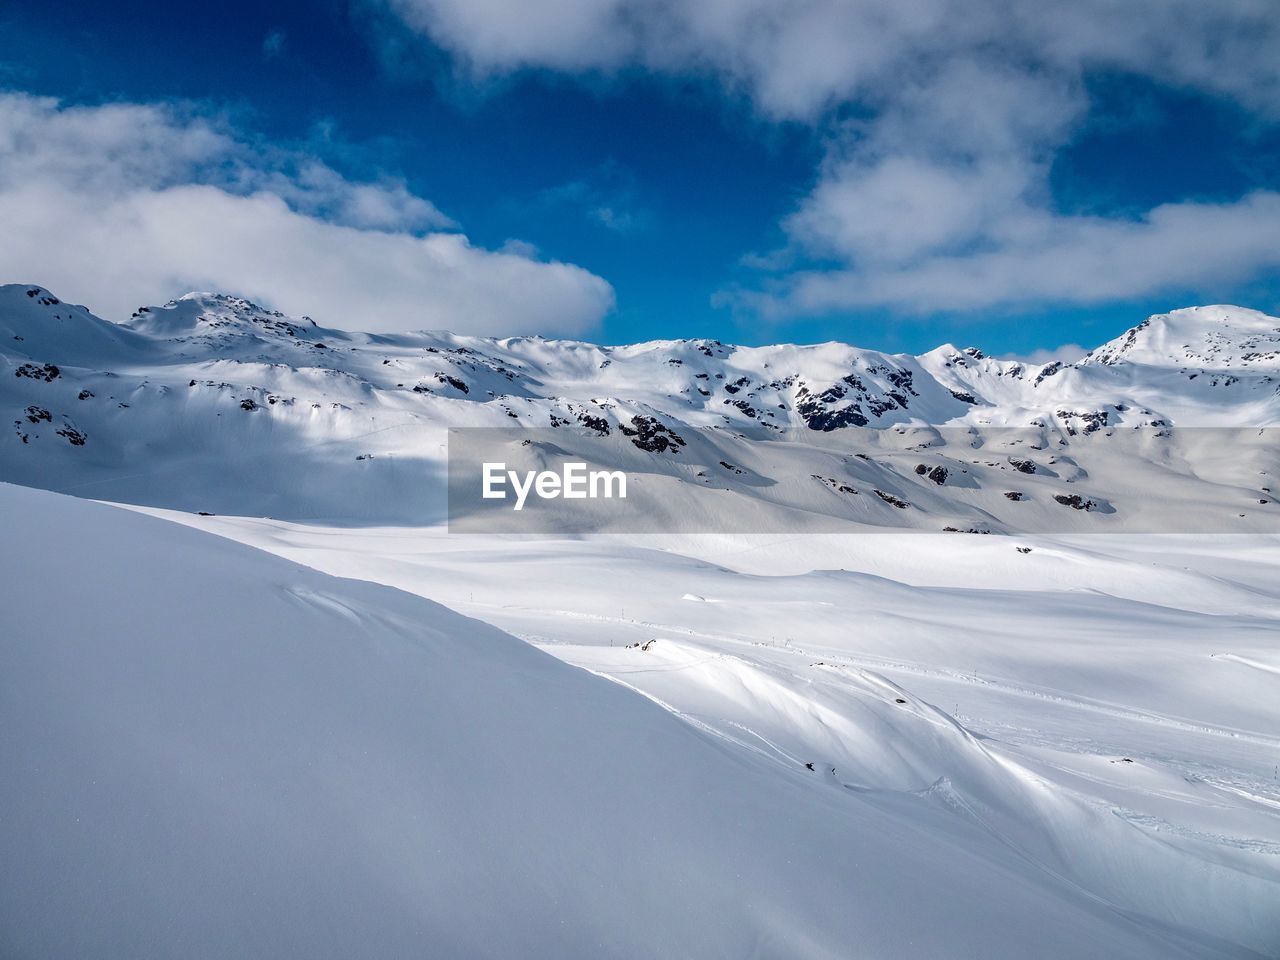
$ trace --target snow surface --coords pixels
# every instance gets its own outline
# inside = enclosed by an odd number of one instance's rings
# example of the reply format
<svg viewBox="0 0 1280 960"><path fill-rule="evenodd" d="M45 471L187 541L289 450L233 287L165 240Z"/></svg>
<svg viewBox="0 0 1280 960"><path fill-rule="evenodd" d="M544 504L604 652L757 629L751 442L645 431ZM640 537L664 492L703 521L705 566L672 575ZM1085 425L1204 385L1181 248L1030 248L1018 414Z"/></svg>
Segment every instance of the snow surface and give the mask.
<svg viewBox="0 0 1280 960"><path fill-rule="evenodd" d="M1280 942L1280 834L1280 701L1277 697L1280 541L1273 537L960 538L951 536L611 537L571 540L448 536L440 529L335 529L270 521L169 515L331 572L371 580L433 597L512 632L567 662L615 679L755 755L798 769L808 763L842 789L882 801L925 795L1025 857L1028 867L1068 881L1127 915L1154 918L1271 956Z"/></svg>
<svg viewBox="0 0 1280 960"><path fill-rule="evenodd" d="M1280 957L1280 536L1259 535L1280 461L1264 427L1277 424L1280 320L1229 306L1156 316L1074 364L1031 367L948 346L915 358L833 344L742 349L702 340L605 347L563 341L343 334L213 294L192 295L116 326L29 286L0 288L0 405L12 412L15 431L0 442L0 479L134 505L130 510L2 484L0 696L0 956L202 956ZM722 426L706 449L741 468L699 489L694 465L643 452L654 507L794 529L804 515L838 530L982 526L998 536L679 533L538 538L448 535L440 522L445 427L619 425L640 415L679 429ZM1175 513L1215 535L1117 535ZM1114 513L1061 509L1052 494L1075 490L1108 502ZM911 500L906 510L814 480L815 474ZM1235 427L1225 447L1181 427ZM952 469L944 484L915 473L920 462ZM880 430L824 429L855 414ZM1058 510L1060 536L1026 516ZM938 424L976 442L939 441Z"/></svg>
<svg viewBox="0 0 1280 960"><path fill-rule="evenodd" d="M869 790L769 751L748 750L619 686L564 665L491 627L395 589L329 576L233 543L113 508L4 485L0 494L10 548L0 560L8 628L0 679L4 894L0 899L0 935L6 956L659 956L1078 957L1248 956L1166 921L1128 915L1028 856L1028 850L968 814L953 787L909 773L909 759L881 746L861 762L898 775L897 789ZM895 724L930 731L915 750L962 751L952 762L1032 796L1043 792L1034 773L1018 770L924 703L893 704L896 687L853 673L829 695L844 708L882 716L891 743ZM689 656L679 648L652 658L660 668Z"/></svg>

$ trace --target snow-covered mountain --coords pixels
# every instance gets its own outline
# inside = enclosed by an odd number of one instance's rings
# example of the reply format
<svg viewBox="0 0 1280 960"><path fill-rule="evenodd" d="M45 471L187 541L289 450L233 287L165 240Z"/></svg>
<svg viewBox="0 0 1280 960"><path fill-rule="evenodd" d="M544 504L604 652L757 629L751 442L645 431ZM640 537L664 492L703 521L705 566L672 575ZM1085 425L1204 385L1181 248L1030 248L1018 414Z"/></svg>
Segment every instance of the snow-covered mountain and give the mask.
<svg viewBox="0 0 1280 960"><path fill-rule="evenodd" d="M1270 488L1280 462L1265 428L1280 424L1280 319L1236 307L1200 307L1150 318L1075 363L1022 364L947 345L915 358L834 343L746 348L705 340L663 341L616 347L524 337L497 340L438 333L374 335L325 328L219 294L191 294L162 306L140 308L127 323L110 323L38 286L0 286L0 404L13 426L0 441L0 478L108 499L203 511L359 522L436 522L443 514L445 427L565 428L560 442L571 445L574 432L630 434L642 457L628 466L643 478L635 495L659 530L734 522L761 530L862 527L989 531L1194 529L1244 531L1280 524ZM511 449L512 461L538 453Z"/></svg>

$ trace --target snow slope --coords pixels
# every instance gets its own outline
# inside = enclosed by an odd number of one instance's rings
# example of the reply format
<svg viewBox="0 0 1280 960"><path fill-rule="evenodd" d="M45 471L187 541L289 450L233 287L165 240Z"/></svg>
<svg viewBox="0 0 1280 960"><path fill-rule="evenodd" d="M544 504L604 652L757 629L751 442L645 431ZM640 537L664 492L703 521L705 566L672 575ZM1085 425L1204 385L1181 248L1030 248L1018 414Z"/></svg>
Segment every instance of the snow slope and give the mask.
<svg viewBox="0 0 1280 960"><path fill-rule="evenodd" d="M1249 956L1248 950L1117 908L986 832L952 805L945 785L906 776L905 792L869 793L762 752L750 752L612 683L573 669L490 627L386 586L337 579L221 539L106 506L5 486L0 497L9 548L0 557L7 629L0 667L0 850L7 874L0 902L0 952L13 957L441 956L1082 957ZM976 756L996 778L1005 763L922 703L893 704L894 687L864 682L856 695L864 710L934 727L938 744ZM1035 776L1018 774L1027 793L1039 792Z"/></svg>
<svg viewBox="0 0 1280 960"><path fill-rule="evenodd" d="M905 796L930 795L1033 863L1129 915L1150 916L1271 956L1280 941L1280 785L1273 768L1280 751L1280 709L1276 695L1280 543L1273 537L956 538L947 536L619 538L572 540L445 536L441 531L383 528L355 531L269 521L170 515L323 569L424 593L501 627L580 667L612 677L747 751L798 769L809 763L846 789L891 805Z"/></svg>

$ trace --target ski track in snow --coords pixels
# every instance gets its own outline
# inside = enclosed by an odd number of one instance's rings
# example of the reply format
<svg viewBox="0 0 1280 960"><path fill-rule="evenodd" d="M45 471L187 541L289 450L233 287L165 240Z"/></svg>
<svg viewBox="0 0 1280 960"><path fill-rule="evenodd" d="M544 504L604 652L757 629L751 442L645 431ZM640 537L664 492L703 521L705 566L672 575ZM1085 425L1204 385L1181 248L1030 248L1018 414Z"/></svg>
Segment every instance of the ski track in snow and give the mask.
<svg viewBox="0 0 1280 960"><path fill-rule="evenodd" d="M1232 654L1215 654L1212 656L1216 659L1238 663L1259 670L1276 675L1280 675L1280 666L1277 666L1261 662L1253 659Z"/></svg>
<svg viewBox="0 0 1280 960"><path fill-rule="evenodd" d="M705 641L762 646L800 657L839 657L845 664L827 664L835 668L842 666L875 669L991 688L1005 694L1048 701L1075 709L1197 733L1234 739L1280 749L1280 736L1270 736L1256 732L1208 725L1174 717L1133 710L1122 706L1068 695L1049 689L1023 687L995 677L944 670L914 662L868 657L857 657L823 648L807 649L788 644L778 646L761 641L706 633L670 624L633 620L561 610L530 608L527 612L537 615L594 620L604 623L634 627L653 632L660 639L664 634ZM517 634L530 642L553 649L560 642L542 635ZM1279 669L1231 655L1222 655L1219 659L1231 660L1271 672L1280 673ZM639 669L624 672L646 672Z"/></svg>

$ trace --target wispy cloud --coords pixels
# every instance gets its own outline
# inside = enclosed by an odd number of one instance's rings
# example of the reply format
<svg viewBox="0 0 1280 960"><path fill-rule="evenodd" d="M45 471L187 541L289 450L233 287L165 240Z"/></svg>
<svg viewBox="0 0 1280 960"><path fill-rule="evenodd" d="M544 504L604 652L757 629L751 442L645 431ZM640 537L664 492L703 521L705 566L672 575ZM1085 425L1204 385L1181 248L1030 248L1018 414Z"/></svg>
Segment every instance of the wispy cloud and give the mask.
<svg viewBox="0 0 1280 960"><path fill-rule="evenodd" d="M588 214L591 219L607 229L617 233L624 234L630 233L639 228L643 219L631 211L624 209L618 209L613 206L604 205L592 208Z"/></svg>
<svg viewBox="0 0 1280 960"><path fill-rule="evenodd" d="M1087 353L1089 349L1077 344L1071 343L1051 348L1041 348L1025 354L1017 354L1007 355L1005 359L1015 360L1030 365L1041 365L1057 361L1067 363L1079 360Z"/></svg>
<svg viewBox="0 0 1280 960"><path fill-rule="evenodd" d="M543 207L569 207L580 211L586 219L612 232L625 235L650 228L653 216L636 200L632 178L616 164L606 164L587 177L571 181L542 191L534 202Z"/></svg>
<svg viewBox="0 0 1280 960"><path fill-rule="evenodd" d="M189 106L125 103L69 108L52 99L0 94L0 257L9 279L41 283L69 299L87 302L109 316L122 317L142 303L162 302L189 289L215 289L247 295L286 311L357 329L388 330L434 327L499 334L537 332L581 333L590 330L613 305L610 284L575 265L543 261L515 244L496 251L474 247L436 207L391 176L370 182L353 181L313 157L253 140L222 119Z"/></svg>
<svg viewBox="0 0 1280 960"><path fill-rule="evenodd" d="M270 60L279 58L284 54L286 43L286 33L279 29L272 29L265 34L262 44L262 54L264 59Z"/></svg>

